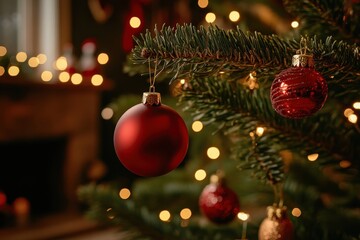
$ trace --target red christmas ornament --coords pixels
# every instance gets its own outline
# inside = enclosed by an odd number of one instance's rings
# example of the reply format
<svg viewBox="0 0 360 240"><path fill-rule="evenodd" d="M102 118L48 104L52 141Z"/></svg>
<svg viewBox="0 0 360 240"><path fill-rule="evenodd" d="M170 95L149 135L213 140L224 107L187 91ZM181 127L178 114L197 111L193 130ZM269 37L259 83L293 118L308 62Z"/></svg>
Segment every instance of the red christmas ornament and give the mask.
<svg viewBox="0 0 360 240"><path fill-rule="evenodd" d="M293 236L293 224L287 216L285 207L279 207L269 206L267 209L267 217L261 222L258 233L258 240L292 240Z"/></svg>
<svg viewBox="0 0 360 240"><path fill-rule="evenodd" d="M323 77L318 72L314 70L314 66L313 57L310 55L301 54L299 55L294 55L292 62L293 67L282 71L276 77L272 84L270 97L272 105L276 112L285 117L290 118L298 119L310 116L322 108L327 98L328 89L327 84Z"/></svg>
<svg viewBox="0 0 360 240"><path fill-rule="evenodd" d="M117 122L114 133L114 146L117 156L122 164L130 171L137 175L145 177L150 177L163 175L178 167L183 160L187 152L189 139L186 125L180 115L174 110L168 106L161 104L160 98L160 94L155 92L151 92L143 94L143 102L132 107L125 112Z"/></svg>
<svg viewBox="0 0 360 240"><path fill-rule="evenodd" d="M235 192L226 185L222 176L218 174L211 177L211 181L203 190L199 198L199 204L201 212L212 222L216 224L225 224L230 222L236 217L238 213L240 208L240 204L237 196Z"/></svg>

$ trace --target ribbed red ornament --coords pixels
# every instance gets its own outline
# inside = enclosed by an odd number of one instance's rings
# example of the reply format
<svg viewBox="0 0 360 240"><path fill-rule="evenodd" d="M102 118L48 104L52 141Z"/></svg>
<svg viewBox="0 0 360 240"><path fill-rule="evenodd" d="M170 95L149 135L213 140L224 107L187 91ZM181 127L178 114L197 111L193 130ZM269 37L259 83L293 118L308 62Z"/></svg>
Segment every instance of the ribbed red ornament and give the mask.
<svg viewBox="0 0 360 240"><path fill-rule="evenodd" d="M269 206L267 209L267 217L261 222L258 233L258 240L293 240L293 224L287 216L285 207L279 207Z"/></svg>
<svg viewBox="0 0 360 240"><path fill-rule="evenodd" d="M231 189L225 184L224 179L216 177L212 179L211 183L206 186L203 190L199 198L199 203L200 209L207 219L216 224L225 224L231 222L237 215L239 211L240 207L239 200L235 192Z"/></svg>
<svg viewBox="0 0 360 240"><path fill-rule="evenodd" d="M271 86L270 96L272 105L276 112L287 118L291 118L298 119L310 116L322 108L327 98L328 90L326 81L313 67L312 55L294 55L297 57L295 63L293 57L293 67L284 70L277 75ZM300 56L300 58L303 62L298 61Z"/></svg>
<svg viewBox="0 0 360 240"><path fill-rule="evenodd" d="M187 128L185 123L179 114L170 107L160 103L160 94L156 93L144 93L144 101L132 107L125 112L117 122L114 133L114 147L117 155L121 163L130 171L139 176L148 177L160 176L170 172L179 166L183 160L187 152L189 139Z"/></svg>

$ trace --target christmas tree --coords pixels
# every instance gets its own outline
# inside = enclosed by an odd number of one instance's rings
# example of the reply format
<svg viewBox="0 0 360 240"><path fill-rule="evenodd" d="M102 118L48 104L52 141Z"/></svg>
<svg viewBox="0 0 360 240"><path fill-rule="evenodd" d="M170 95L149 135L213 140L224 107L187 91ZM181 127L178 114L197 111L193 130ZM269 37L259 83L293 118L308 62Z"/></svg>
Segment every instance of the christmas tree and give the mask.
<svg viewBox="0 0 360 240"><path fill-rule="evenodd" d="M150 73L150 90L157 86L155 81L169 81L173 95L161 101L177 109L189 128L190 137L188 154L183 163L170 173L157 177L137 179L128 186L118 182L91 184L79 188L79 198L89 206L87 214L101 222L117 226L127 233L128 239L342 239L360 239L360 210L359 179L360 131L357 117L360 107L359 89L360 55L358 46L360 29L358 1L344 1L306 0L302 1L284 1L284 6L289 13L301 20L299 29L280 35L268 34L252 31L245 31L241 25L227 30L213 24L207 27L188 24L171 27L165 26L146 32L135 38L136 45L130 55L127 70L134 74ZM213 183L219 191L234 193L240 204L220 200L211 207L204 199L215 193L204 190ZM118 110L114 118L116 122L125 110L123 98L112 103L112 107ZM225 219L216 210L232 206L236 215L227 214ZM127 108L138 102L127 97Z"/></svg>

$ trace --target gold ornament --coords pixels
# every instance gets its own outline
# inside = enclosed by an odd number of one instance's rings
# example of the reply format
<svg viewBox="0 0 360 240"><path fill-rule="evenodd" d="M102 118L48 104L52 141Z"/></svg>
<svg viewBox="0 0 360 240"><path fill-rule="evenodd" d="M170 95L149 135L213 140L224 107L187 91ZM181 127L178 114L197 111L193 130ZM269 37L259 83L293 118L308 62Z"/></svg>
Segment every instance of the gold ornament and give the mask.
<svg viewBox="0 0 360 240"><path fill-rule="evenodd" d="M258 240L292 240L293 236L293 226L291 220L287 216L286 211L286 207L269 206L267 209L267 217L262 222L259 229L258 236Z"/></svg>

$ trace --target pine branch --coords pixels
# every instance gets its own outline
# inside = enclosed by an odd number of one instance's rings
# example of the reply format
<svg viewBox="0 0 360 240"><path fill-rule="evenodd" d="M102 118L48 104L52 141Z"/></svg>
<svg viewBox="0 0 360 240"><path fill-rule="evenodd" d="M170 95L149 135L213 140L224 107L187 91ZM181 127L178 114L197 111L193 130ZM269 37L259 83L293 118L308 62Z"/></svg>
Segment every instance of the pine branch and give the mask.
<svg viewBox="0 0 360 240"><path fill-rule="evenodd" d="M301 20L302 33L314 35L315 34L322 34L322 36L336 36L337 39L345 40L351 43L359 43L360 39L359 9L359 4L353 1L333 0L308 0L302 1L284 0L284 5L287 11Z"/></svg>

